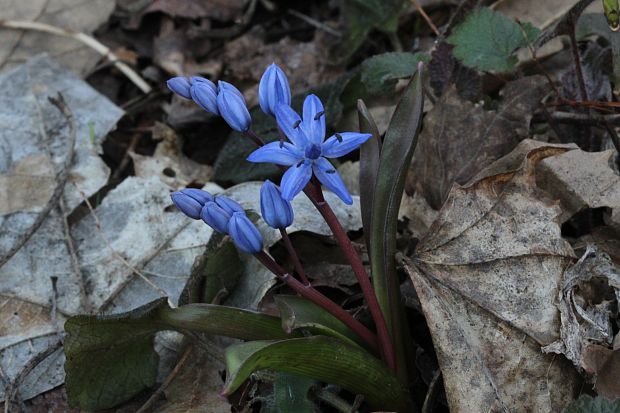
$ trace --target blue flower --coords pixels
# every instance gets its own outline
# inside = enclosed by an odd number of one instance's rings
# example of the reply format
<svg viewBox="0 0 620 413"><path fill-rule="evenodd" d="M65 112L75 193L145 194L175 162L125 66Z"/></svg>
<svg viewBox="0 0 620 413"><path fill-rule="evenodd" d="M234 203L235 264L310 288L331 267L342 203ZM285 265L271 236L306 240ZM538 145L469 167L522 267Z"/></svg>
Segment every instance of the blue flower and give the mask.
<svg viewBox="0 0 620 413"><path fill-rule="evenodd" d="M289 201L282 198L280 190L273 182L266 180L261 188L260 195L260 200L261 214L266 223L273 228L278 229L283 229L291 225L294 219L294 215L292 207Z"/></svg>
<svg viewBox="0 0 620 413"><path fill-rule="evenodd" d="M276 118L278 125L292 143L271 142L251 153L247 160L253 162L263 162L286 166L290 166L282 177L281 186L282 197L290 201L304 188L314 174L320 182L342 199L347 204L352 204L352 199L339 175L327 158L337 158L343 156L356 149L372 135L353 132L337 133L325 140L325 119L323 106L319 98L314 95L310 95L304 100L303 111L303 119L287 105L279 104L276 109Z"/></svg>
<svg viewBox="0 0 620 413"><path fill-rule="evenodd" d="M243 212L235 212L230 219L228 223L228 233L239 250L252 254L262 251L263 247L263 240L262 236L256 227Z"/></svg>
<svg viewBox="0 0 620 413"><path fill-rule="evenodd" d="M200 213L203 207L201 203L193 197L181 191L171 193L171 197L172 201L179 210L187 216L196 219L200 219Z"/></svg>
<svg viewBox="0 0 620 413"><path fill-rule="evenodd" d="M251 118L244 99L243 96L239 90L229 83L222 81L218 81L217 107L218 111L231 128L239 132L245 132L250 128L251 122Z"/></svg>
<svg viewBox="0 0 620 413"><path fill-rule="evenodd" d="M206 203L202 209L200 214L200 218L208 225L215 230L221 233L228 234L228 223L232 215L212 201Z"/></svg>
<svg viewBox="0 0 620 413"><path fill-rule="evenodd" d="M167 85L170 90L176 94L187 99L193 99L190 93L190 89L191 85L189 79L185 77L179 77L173 77L167 81Z"/></svg>
<svg viewBox="0 0 620 413"><path fill-rule="evenodd" d="M258 93L260 108L268 115L275 116L276 106L281 103L288 105L291 103L291 92L287 78L283 71L273 62L266 70L260 80Z"/></svg>
<svg viewBox="0 0 620 413"><path fill-rule="evenodd" d="M235 201L230 198L223 196L216 196L214 200L217 205L231 215L236 212L245 212L241 205Z"/></svg>
<svg viewBox="0 0 620 413"><path fill-rule="evenodd" d="M206 191L199 189L191 188L187 188L180 191L180 192L194 199L204 206L205 202L213 201L214 199L213 195Z"/></svg>
<svg viewBox="0 0 620 413"><path fill-rule="evenodd" d="M217 86L211 81L202 77L192 77L190 80L191 86L189 91L192 99L202 108L206 111L215 115L219 115L217 104Z"/></svg>

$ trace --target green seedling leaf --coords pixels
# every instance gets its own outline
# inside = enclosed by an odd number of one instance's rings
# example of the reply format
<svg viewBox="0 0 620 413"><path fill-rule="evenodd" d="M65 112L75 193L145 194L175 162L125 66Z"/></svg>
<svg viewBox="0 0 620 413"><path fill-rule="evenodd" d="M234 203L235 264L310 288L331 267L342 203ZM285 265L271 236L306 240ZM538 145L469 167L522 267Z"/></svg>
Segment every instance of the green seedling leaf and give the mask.
<svg viewBox="0 0 620 413"><path fill-rule="evenodd" d="M370 254L373 285L391 335L396 347L397 365L403 367L398 371L405 375L406 368L404 342L402 334L402 309L399 283L395 265L396 241L398 214L406 177L417 142L423 110L423 91L420 71L418 71L408 86L396 108L385 135L381 151L379 168L374 189L370 237Z"/></svg>
<svg viewBox="0 0 620 413"><path fill-rule="evenodd" d="M565 408L562 413L620 413L620 399L612 401L599 396L594 398L588 395L582 395L582 396L568 404Z"/></svg>
<svg viewBox="0 0 620 413"><path fill-rule="evenodd" d="M419 62L428 62L430 59L428 55L421 53L397 52L391 52L373 56L365 60L361 66L361 80L370 95L393 93L396 83L398 79L411 77L416 71Z"/></svg>
<svg viewBox="0 0 620 413"><path fill-rule="evenodd" d="M518 61L514 53L518 49L526 46L538 37L541 31L529 23L520 24L500 13L487 8L481 8L469 14L466 18L454 31L447 41L455 46L453 53L464 65L482 71L508 72L513 69Z"/></svg>
<svg viewBox="0 0 620 413"><path fill-rule="evenodd" d="M340 340L322 336L275 341L250 342L231 346L226 350L227 376L224 393L229 394L235 391L254 372L267 369L296 374L340 386L356 394L364 395L371 408L392 411L406 411L406 391L399 381L385 366L382 362L357 346L352 346Z"/></svg>
<svg viewBox="0 0 620 413"><path fill-rule="evenodd" d="M352 345L359 345L367 349L366 343L362 340L343 323L325 310L308 300L299 296L283 295L279 295L274 297L280 311L282 329L287 332L292 332L296 330L303 329L308 331L315 335L324 335L340 339Z"/></svg>
<svg viewBox="0 0 620 413"><path fill-rule="evenodd" d="M613 67L613 81L617 89L620 82L620 35L609 28L607 21L604 15L600 13L589 13L581 16L578 22L576 30L576 36L578 40L582 40L587 37L594 35L602 37L609 42L612 51Z"/></svg>
<svg viewBox="0 0 620 413"><path fill-rule="evenodd" d="M230 337L246 340L263 340L282 339L301 335L297 333L289 335L282 330L279 318L247 310L210 304L192 304L173 309L167 306L167 299L163 298L130 312L112 316L78 316L70 318L64 325L68 335L65 341L65 351L67 358L65 366L67 390L71 404L86 410L96 410L112 407L129 399L145 389L154 385L157 373L158 357L153 348L153 339L157 331L174 330L184 333L190 331Z"/></svg>
<svg viewBox="0 0 620 413"><path fill-rule="evenodd" d="M380 161L381 139L378 128L364 102L360 99L357 104L360 132L373 134L372 138L366 141L360 148L360 172L359 176L360 204L362 222L367 250L370 251L370 241L372 206L376 181Z"/></svg>

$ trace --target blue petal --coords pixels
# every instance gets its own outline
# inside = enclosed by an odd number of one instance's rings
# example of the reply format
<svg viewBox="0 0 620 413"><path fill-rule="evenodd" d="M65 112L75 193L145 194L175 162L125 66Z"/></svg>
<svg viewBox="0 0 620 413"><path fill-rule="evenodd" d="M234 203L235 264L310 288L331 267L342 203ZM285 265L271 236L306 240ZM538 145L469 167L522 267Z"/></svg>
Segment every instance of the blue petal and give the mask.
<svg viewBox="0 0 620 413"><path fill-rule="evenodd" d="M191 99L190 90L191 85L189 79L185 77L179 77L175 77L168 80L167 83L168 88L174 93L187 99Z"/></svg>
<svg viewBox="0 0 620 413"><path fill-rule="evenodd" d="M323 156L331 158L337 158L343 156L356 149L369 139L373 135L353 132L344 132L339 134L342 141L340 141L336 135L332 136L326 140L322 147L322 152Z"/></svg>
<svg viewBox="0 0 620 413"><path fill-rule="evenodd" d="M285 104L280 104L276 106L276 120L280 128L292 143L301 148L305 147L307 140L299 127L301 120L300 116L289 106Z"/></svg>
<svg viewBox="0 0 620 413"><path fill-rule="evenodd" d="M228 223L228 233L239 250L251 254L260 252L263 248L263 237L254 224L248 218L245 213L239 212L235 212Z"/></svg>
<svg viewBox="0 0 620 413"><path fill-rule="evenodd" d="M353 201L347 190L345 185L340 176L332 164L325 158L321 157L313 163L313 171L320 182L333 192L347 204L351 205Z"/></svg>
<svg viewBox="0 0 620 413"><path fill-rule="evenodd" d="M176 207L183 213L187 216L194 219L200 219L200 213L202 208L202 204L198 201L192 197L182 192L174 192L171 194L171 198Z"/></svg>
<svg viewBox="0 0 620 413"><path fill-rule="evenodd" d="M231 215L236 212L245 212L242 206L238 203L232 199L224 196L216 196L214 202L221 208Z"/></svg>
<svg viewBox="0 0 620 413"><path fill-rule="evenodd" d="M210 201L205 204L200 213L200 217L205 223L218 232L226 234L228 233L228 223L232 215L214 202Z"/></svg>
<svg viewBox="0 0 620 413"><path fill-rule="evenodd" d="M303 122L302 127L311 143L322 144L326 132L324 108L322 103L316 95L311 94L306 97L303 106Z"/></svg>
<svg viewBox="0 0 620 413"><path fill-rule="evenodd" d="M265 71L260 81L258 94L260 106L264 113L275 117L275 110L278 104L282 103L290 106L291 98L291 93L287 78L283 71L273 62Z"/></svg>
<svg viewBox="0 0 620 413"><path fill-rule="evenodd" d="M180 190L180 192L192 198L197 201L202 205L203 205L210 201L213 201L214 199L213 195L206 191L194 188L188 188Z"/></svg>
<svg viewBox="0 0 620 413"><path fill-rule="evenodd" d="M208 112L219 115L219 112L217 106L217 88L210 80L199 77L192 77L191 80L192 85L190 89L190 93L193 100L203 109Z"/></svg>
<svg viewBox="0 0 620 413"><path fill-rule="evenodd" d="M251 118L243 97L239 91L233 86L225 82L221 81L218 83L217 108L220 114L231 128L239 132L245 132L251 127Z"/></svg>
<svg viewBox="0 0 620 413"><path fill-rule="evenodd" d="M288 166L296 164L303 159L303 154L294 146L287 142L283 142L281 147L281 142L275 141L277 142L271 142L257 149L250 154L247 159L248 161L258 163L273 163L279 165Z"/></svg>
<svg viewBox="0 0 620 413"><path fill-rule="evenodd" d="M290 202L282 198L280 190L275 184L268 180L266 180L262 186L260 192L260 201L261 215L266 223L273 228L278 229L284 229L291 225L294 219L294 213Z"/></svg>
<svg viewBox="0 0 620 413"><path fill-rule="evenodd" d="M281 187L282 197L286 200L291 201L298 193L302 191L309 181L312 175L312 161L305 160L299 164L290 167L283 176L281 182Z"/></svg>

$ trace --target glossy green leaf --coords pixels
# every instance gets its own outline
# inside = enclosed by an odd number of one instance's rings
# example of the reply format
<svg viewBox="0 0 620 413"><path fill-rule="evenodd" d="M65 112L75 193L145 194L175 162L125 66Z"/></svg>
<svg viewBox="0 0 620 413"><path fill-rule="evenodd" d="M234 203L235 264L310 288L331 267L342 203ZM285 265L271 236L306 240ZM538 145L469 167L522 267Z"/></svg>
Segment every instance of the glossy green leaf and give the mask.
<svg viewBox="0 0 620 413"><path fill-rule="evenodd" d="M273 413L285 412L304 413L318 413L317 407L308 397L310 389L318 383L315 380L310 378L293 374L281 372L277 372L274 384L274 391L273 398L274 406Z"/></svg>
<svg viewBox="0 0 620 413"><path fill-rule="evenodd" d="M253 372L268 369L296 374L340 386L356 394L363 394L371 408L389 411L406 411L406 391L399 381L385 366L382 362L358 347L350 345L340 340L323 336L264 342L251 342L231 346L226 350L227 370L227 380L224 391L227 395L234 392Z"/></svg>
<svg viewBox="0 0 620 413"><path fill-rule="evenodd" d="M158 357L153 348L153 340L156 332L165 330L190 331L230 337L247 340L264 340L281 339L301 336L295 331L291 336L283 332L279 318L247 310L210 304L192 304L173 309L168 306L166 299L161 299L130 312L113 316L78 316L70 318L64 325L68 335L65 341L66 364L65 369L67 374L66 385L71 404L86 410L96 410L112 407L129 399L145 389L154 385L157 373Z"/></svg>
<svg viewBox="0 0 620 413"><path fill-rule="evenodd" d="M529 23L521 24L510 18L500 13L487 8L481 8L469 14L463 22L455 28L452 35L446 40L455 46L452 54L466 66L483 71L507 72L512 70L518 61L514 53L518 49L534 42L541 31Z"/></svg>
<svg viewBox="0 0 620 413"><path fill-rule="evenodd" d="M367 349L366 343L354 333L342 322L325 310L308 300L300 296L284 295L279 295L274 297L280 311L281 322L283 331L292 332L296 330L303 329L308 331L315 335L324 335L340 339L352 345L359 345Z"/></svg>
<svg viewBox="0 0 620 413"><path fill-rule="evenodd" d="M372 56L365 60L361 66L361 80L370 95L386 94L394 92L394 88L398 79L407 78L413 76L417 70L417 66L419 62L428 62L430 59L428 55L421 53L399 52L390 52Z"/></svg>
<svg viewBox="0 0 620 413"><path fill-rule="evenodd" d="M562 413L620 413L620 399L612 401L599 396L594 398L588 395L582 395L582 396L568 404L564 409Z"/></svg>
<svg viewBox="0 0 620 413"><path fill-rule="evenodd" d="M367 250L370 251L370 240L372 209L375 187L380 160L381 140L380 134L375 122L368 110L364 102L360 99L357 105L360 132L373 134L372 138L366 141L360 148L360 172L359 177L360 205L362 222Z"/></svg>
<svg viewBox="0 0 620 413"><path fill-rule="evenodd" d="M403 310L401 304L399 283L395 263L396 244L398 213L404 189L405 180L417 142L423 110L423 94L421 76L419 70L408 86L396 108L383 141L373 200L370 239L370 254L373 285L396 349L397 365L402 366L399 370L404 380L406 361L402 325Z"/></svg>

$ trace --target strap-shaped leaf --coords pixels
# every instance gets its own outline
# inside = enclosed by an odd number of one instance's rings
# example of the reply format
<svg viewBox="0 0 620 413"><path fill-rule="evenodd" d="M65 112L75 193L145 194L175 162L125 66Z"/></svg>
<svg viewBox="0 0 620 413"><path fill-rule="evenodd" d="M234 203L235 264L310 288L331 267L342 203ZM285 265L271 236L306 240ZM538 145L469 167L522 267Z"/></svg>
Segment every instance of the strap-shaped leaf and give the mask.
<svg viewBox="0 0 620 413"><path fill-rule="evenodd" d="M292 332L299 329L304 329L315 335L323 335L337 338L353 345L358 345L367 348L367 344L358 335L354 333L343 323L328 312L310 301L300 296L284 295L279 295L274 297L280 311L282 329L287 332Z"/></svg>
<svg viewBox="0 0 620 413"><path fill-rule="evenodd" d="M253 372L268 369L296 374L340 386L356 394L362 394L372 409L403 412L407 411L405 389L400 382L386 367L382 362L357 346L353 346L334 338L321 336L275 341L250 342L231 346L226 350L227 376L224 393L229 394L235 391Z"/></svg>
<svg viewBox="0 0 620 413"><path fill-rule="evenodd" d="M375 187L380 160L381 138L375 122L362 99L358 99L357 104L360 132L372 134L372 138L366 141L360 148L360 171L359 178L360 204L361 214L365 240L368 250L370 250L370 238L372 209Z"/></svg>
<svg viewBox="0 0 620 413"><path fill-rule="evenodd" d="M423 94L420 65L417 72L406 89L392 117L383 142L373 201L370 240L370 254L373 285L395 346L398 365L403 367L399 371L404 371L405 361L404 341L402 337L402 310L399 285L395 264L396 241L398 213L404 188L405 180L416 145L423 111Z"/></svg>
<svg viewBox="0 0 620 413"><path fill-rule="evenodd" d="M279 318L247 310L208 304L193 304L172 309L167 304L167 300L163 298L127 313L111 316L78 316L70 318L64 325L68 335L65 340L65 351L67 360L65 364L67 393L71 404L89 411L112 407L131 398L145 389L154 385L157 373L158 357L153 348L153 340L156 332L166 330L176 330L181 332L194 331L248 340L271 340L301 335L295 331L291 336L283 332Z"/></svg>

